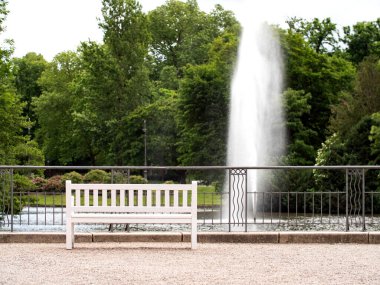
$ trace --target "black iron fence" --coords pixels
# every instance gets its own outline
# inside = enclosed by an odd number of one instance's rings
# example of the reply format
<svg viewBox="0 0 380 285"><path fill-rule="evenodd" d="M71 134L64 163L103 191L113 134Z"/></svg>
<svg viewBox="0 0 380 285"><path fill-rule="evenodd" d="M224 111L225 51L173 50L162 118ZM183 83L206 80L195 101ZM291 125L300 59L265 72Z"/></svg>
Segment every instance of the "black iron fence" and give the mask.
<svg viewBox="0 0 380 285"><path fill-rule="evenodd" d="M350 231L380 230L380 166L287 166L265 167L123 167L99 166L95 167L81 166L0 166L0 231L64 230L65 220L65 192L63 180L68 177L72 179L97 179L101 183L172 183L189 181L195 179L199 181L198 198L198 222L200 230L231 231L319 230ZM170 227L153 228L148 225L139 228L129 225L129 229L144 230L174 230ZM82 230L111 229L102 225ZM145 171L148 176L148 182L142 177ZM84 175L90 171L92 175ZM125 226L118 226L124 230Z"/></svg>

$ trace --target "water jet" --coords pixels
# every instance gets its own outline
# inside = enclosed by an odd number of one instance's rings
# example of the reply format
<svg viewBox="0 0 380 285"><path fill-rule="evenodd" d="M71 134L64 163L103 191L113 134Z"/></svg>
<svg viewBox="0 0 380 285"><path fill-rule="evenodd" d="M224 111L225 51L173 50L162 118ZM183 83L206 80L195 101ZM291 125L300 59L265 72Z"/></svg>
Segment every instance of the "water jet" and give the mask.
<svg viewBox="0 0 380 285"><path fill-rule="evenodd" d="M246 1L242 21L242 29L237 62L232 80L230 106L227 157L227 165L235 167L242 166L265 166L276 165L284 150L285 133L284 129L281 96L283 85L282 72L283 68L280 45L272 27L265 23L265 11L261 10L256 1ZM266 190L263 171L257 170L250 170L244 175L227 176L225 188L230 191L230 218L232 222L238 225L247 219L254 219L253 213L257 204L255 195L246 195L246 191L251 192L262 192Z"/></svg>

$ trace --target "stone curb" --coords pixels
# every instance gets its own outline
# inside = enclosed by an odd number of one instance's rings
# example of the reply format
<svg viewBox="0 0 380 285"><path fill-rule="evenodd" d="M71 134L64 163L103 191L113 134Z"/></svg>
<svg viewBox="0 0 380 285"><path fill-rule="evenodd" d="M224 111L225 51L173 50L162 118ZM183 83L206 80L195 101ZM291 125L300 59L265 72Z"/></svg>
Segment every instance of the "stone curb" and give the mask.
<svg viewBox="0 0 380 285"><path fill-rule="evenodd" d="M380 244L380 232L252 232L248 233L242 232L200 232L198 235L198 242L203 243L279 243L283 244L288 243L345 243L368 244ZM79 233L75 234L75 242L81 243L102 242L190 242L190 233L174 232L133 232L101 233L97 232L95 233ZM65 233L47 232L0 232L0 243L65 243Z"/></svg>
<svg viewBox="0 0 380 285"><path fill-rule="evenodd" d="M281 232L279 236L279 243L347 243L368 244L369 242L369 232Z"/></svg>
<svg viewBox="0 0 380 285"><path fill-rule="evenodd" d="M228 233L218 232L211 232L207 233L203 232L199 232L197 238L198 242L203 243L278 243L279 237L279 233L275 232L257 232L253 233L239 232L232 232ZM191 233L183 233L183 242L191 242Z"/></svg>
<svg viewBox="0 0 380 285"><path fill-rule="evenodd" d="M165 232L163 233L141 232L136 232L130 233L93 233L93 242L182 242L182 233L178 232L179 233L174 233L170 232L170 233Z"/></svg>
<svg viewBox="0 0 380 285"><path fill-rule="evenodd" d="M45 232L25 232L21 233L17 232L13 232L1 233L0 231L0 243L65 243L66 239L65 233ZM92 233L80 233L75 235L76 241L79 242L92 242Z"/></svg>

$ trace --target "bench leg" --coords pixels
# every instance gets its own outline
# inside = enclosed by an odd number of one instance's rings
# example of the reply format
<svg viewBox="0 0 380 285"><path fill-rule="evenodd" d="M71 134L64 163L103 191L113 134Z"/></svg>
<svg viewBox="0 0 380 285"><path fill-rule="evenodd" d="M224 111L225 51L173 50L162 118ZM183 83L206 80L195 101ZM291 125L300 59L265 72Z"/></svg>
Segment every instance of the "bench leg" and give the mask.
<svg viewBox="0 0 380 285"><path fill-rule="evenodd" d="M197 247L197 220L193 218L192 220L191 233L191 247L192 249L196 249Z"/></svg>
<svg viewBox="0 0 380 285"><path fill-rule="evenodd" d="M74 224L70 223L72 222L67 221L66 226L66 249L70 250L71 249L73 248L74 242Z"/></svg>

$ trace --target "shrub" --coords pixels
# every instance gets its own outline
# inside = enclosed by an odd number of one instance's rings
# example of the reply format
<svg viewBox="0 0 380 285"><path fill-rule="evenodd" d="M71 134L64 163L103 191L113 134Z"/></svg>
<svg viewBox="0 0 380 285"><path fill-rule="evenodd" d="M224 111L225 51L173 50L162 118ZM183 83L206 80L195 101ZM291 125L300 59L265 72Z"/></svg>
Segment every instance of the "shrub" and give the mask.
<svg viewBox="0 0 380 285"><path fill-rule="evenodd" d="M85 182L94 183L109 183L110 181L110 174L105 171L97 169L96 170L92 170L85 174L84 176L84 180Z"/></svg>
<svg viewBox="0 0 380 285"><path fill-rule="evenodd" d="M165 184L174 184L174 181L172 180L168 180L163 183Z"/></svg>
<svg viewBox="0 0 380 285"><path fill-rule="evenodd" d="M113 177L113 182L116 183L120 184L127 183L128 183L128 176L125 174L121 172L114 172Z"/></svg>
<svg viewBox="0 0 380 285"><path fill-rule="evenodd" d="M42 190L45 191L56 192L63 191L65 186L64 187L64 183L62 181L62 176L58 175L56 175L48 179L45 185L43 185Z"/></svg>
<svg viewBox="0 0 380 285"><path fill-rule="evenodd" d="M83 177L80 173L73 171L68 173L67 173L62 176L62 181L64 184L66 180L70 180L74 183L82 183L84 178Z"/></svg>
<svg viewBox="0 0 380 285"><path fill-rule="evenodd" d="M147 180L143 177L139 175L132 175L129 180L131 184L146 184L147 182Z"/></svg>
<svg viewBox="0 0 380 285"><path fill-rule="evenodd" d="M12 211L11 201L11 197L9 192L8 192L4 195L3 193L2 202L2 209L0 209L0 215L1 213L6 214L10 214ZM26 197L22 197L21 200L17 197L14 196L13 199L13 214L16 215L20 214L20 213L25 205L26 203Z"/></svg>
<svg viewBox="0 0 380 285"><path fill-rule="evenodd" d="M17 191L25 192L27 191L34 190L37 188L33 182L27 177L23 175L18 174L14 174L13 179L14 190Z"/></svg>
<svg viewBox="0 0 380 285"><path fill-rule="evenodd" d="M44 186L47 182L47 179L43 178L44 177L37 176L32 179L32 183L35 185L35 189L40 190L42 190Z"/></svg>

